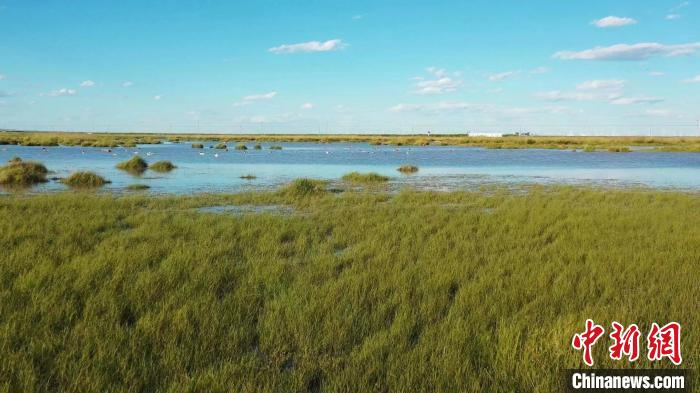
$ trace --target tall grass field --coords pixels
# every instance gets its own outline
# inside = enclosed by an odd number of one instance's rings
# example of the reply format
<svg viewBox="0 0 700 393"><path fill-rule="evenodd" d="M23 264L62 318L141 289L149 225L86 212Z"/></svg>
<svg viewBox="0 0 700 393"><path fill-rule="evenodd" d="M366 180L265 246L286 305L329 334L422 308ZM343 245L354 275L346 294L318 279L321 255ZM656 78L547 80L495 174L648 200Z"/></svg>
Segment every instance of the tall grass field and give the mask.
<svg viewBox="0 0 700 393"><path fill-rule="evenodd" d="M141 392L339 392L465 391L548 392L561 390L561 370L583 366L581 353L571 348L571 340L589 318L607 327L613 321L638 324L645 332L651 322L679 321L683 326L683 368L697 368L700 343L698 336L700 293L700 197L697 193L558 187L528 187L514 191L491 187L473 192L327 193L300 183L283 192L169 197L71 192L35 195L11 194L0 198L0 391ZM606 341L594 346L595 367L673 367L668 360L651 363L643 357L633 364L609 359ZM284 206L294 211L238 214L204 213L197 208L220 205Z"/></svg>

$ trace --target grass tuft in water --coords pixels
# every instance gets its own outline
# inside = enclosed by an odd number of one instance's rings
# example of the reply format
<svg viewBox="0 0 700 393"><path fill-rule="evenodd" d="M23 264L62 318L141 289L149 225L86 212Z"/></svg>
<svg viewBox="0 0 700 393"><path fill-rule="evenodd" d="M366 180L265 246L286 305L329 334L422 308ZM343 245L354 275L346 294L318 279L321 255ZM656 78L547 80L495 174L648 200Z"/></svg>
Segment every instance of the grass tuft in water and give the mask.
<svg viewBox="0 0 700 393"><path fill-rule="evenodd" d="M278 145L273 145L268 149L273 150L282 150L282 146Z"/></svg>
<svg viewBox="0 0 700 393"><path fill-rule="evenodd" d="M247 146L245 144L241 143L240 143L235 146L235 150L248 150Z"/></svg>
<svg viewBox="0 0 700 393"><path fill-rule="evenodd" d="M240 176L241 179L248 180L253 180L257 178L255 175L247 174L249 175L244 175Z"/></svg>
<svg viewBox="0 0 700 393"><path fill-rule="evenodd" d="M193 148L198 149L202 149L204 148L204 144L199 143L195 143L190 146Z"/></svg>
<svg viewBox="0 0 700 393"><path fill-rule="evenodd" d="M177 168L172 162L168 161L157 161L149 166L150 169L157 172L169 172Z"/></svg>
<svg viewBox="0 0 700 393"><path fill-rule="evenodd" d="M255 144L254 147L255 150L260 150L262 149L262 145L258 143L259 144Z"/></svg>
<svg viewBox="0 0 700 393"><path fill-rule="evenodd" d="M143 173L148 167L148 163L142 158L138 156L135 156L130 159L119 163L116 166L117 169L139 174Z"/></svg>
<svg viewBox="0 0 700 393"><path fill-rule="evenodd" d="M608 150L610 152L624 153L631 152L631 150L629 147L625 146L616 146L614 147L609 147Z"/></svg>
<svg viewBox="0 0 700 393"><path fill-rule="evenodd" d="M46 176L48 172L47 168L42 163L27 161L20 161L12 161L7 165L0 167L0 184L7 186L13 186L22 187L29 186L40 183L46 182Z"/></svg>
<svg viewBox="0 0 700 393"><path fill-rule="evenodd" d="M61 183L69 186L75 188L95 188L100 187L110 182L101 176L93 172L86 172L80 171L72 174L68 178L61 179Z"/></svg>
<svg viewBox="0 0 700 393"><path fill-rule="evenodd" d="M407 174L415 173L418 172L419 168L417 166L411 165L401 165L397 170L402 173Z"/></svg>
<svg viewBox="0 0 700 393"><path fill-rule="evenodd" d="M224 150L229 148L228 147L225 143L224 143L219 143L213 147L216 149Z"/></svg>
<svg viewBox="0 0 700 393"><path fill-rule="evenodd" d="M131 184L127 186L126 189L132 191L139 191L146 190L150 188L150 186L142 184Z"/></svg>
<svg viewBox="0 0 700 393"><path fill-rule="evenodd" d="M18 156L14 156L7 162L10 163L18 163L22 162L22 159Z"/></svg>
<svg viewBox="0 0 700 393"><path fill-rule="evenodd" d="M363 184L371 184L384 183L388 181L389 177L385 176L372 172L368 173L350 172L342 177L342 180L352 183Z"/></svg>

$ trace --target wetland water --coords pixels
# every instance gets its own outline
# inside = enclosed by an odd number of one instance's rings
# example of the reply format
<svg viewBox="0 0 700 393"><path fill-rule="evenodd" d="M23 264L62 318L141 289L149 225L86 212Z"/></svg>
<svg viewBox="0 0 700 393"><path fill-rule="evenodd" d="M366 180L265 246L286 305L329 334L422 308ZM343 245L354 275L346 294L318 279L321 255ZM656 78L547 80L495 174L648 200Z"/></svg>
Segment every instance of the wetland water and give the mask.
<svg viewBox="0 0 700 393"><path fill-rule="evenodd" d="M351 171L376 172L391 177L390 186L399 187L406 185L428 189L451 190L492 183L586 184L616 186L641 186L690 190L700 190L700 153L660 153L644 152L622 153L532 149L504 150L447 146L373 146L366 143L262 143L262 150L253 150L254 143L249 143L246 151L233 150L234 143L229 143L230 151L209 148L215 142L204 142L205 149L193 149L190 143L149 145L127 148L51 147L0 146L0 162L4 163L14 156L42 162L53 172L49 177L64 177L77 170L94 171L112 181L104 189L120 190L131 184L144 184L151 187L149 192L160 193L235 192L275 187L300 177L334 180ZM148 171L139 177L116 169L115 164L139 154L150 163L160 160L169 160L179 167L172 172L164 174ZM56 181L33 187L33 191L62 190L66 187ZM404 176L395 169L402 164L417 165L420 169L418 173ZM282 146L283 150L269 150L270 145ZM257 176L252 180L240 179L245 175Z"/></svg>

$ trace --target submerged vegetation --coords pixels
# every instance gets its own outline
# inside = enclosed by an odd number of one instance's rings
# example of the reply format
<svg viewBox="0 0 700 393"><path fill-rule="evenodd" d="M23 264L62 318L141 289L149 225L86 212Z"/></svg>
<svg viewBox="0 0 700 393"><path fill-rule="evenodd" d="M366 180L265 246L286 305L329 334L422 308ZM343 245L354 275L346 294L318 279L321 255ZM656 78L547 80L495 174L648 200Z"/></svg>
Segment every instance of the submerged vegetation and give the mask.
<svg viewBox="0 0 700 393"><path fill-rule="evenodd" d="M351 172L344 175L341 179L347 182L361 184L371 184L384 183L388 181L390 177L384 176L373 172L367 173Z"/></svg>
<svg viewBox="0 0 700 393"><path fill-rule="evenodd" d="M571 338L589 318L609 329L610 322L636 323L645 333L652 322L678 321L691 327L683 330L684 368L697 369L700 348L694 304L700 303L700 291L694 281L700 274L698 237L700 195L657 191L534 187L515 193L493 188L478 192L430 193L424 192L326 194L318 182L300 179L282 193L161 197L62 193L0 198L0 250L0 387L6 391L340 391L485 391L560 391L563 369L582 367L582 353L571 349ZM304 214L250 214L236 217L197 213L197 207L225 205L294 206ZM597 368L630 368L629 363L610 360L605 336L592 350ZM635 368L675 367L667 360L652 363L641 355Z"/></svg>
<svg viewBox="0 0 700 393"><path fill-rule="evenodd" d="M128 191L139 191L146 190L150 188L150 186L143 184L131 184L126 187Z"/></svg>
<svg viewBox="0 0 700 393"><path fill-rule="evenodd" d="M148 163L142 158L138 156L131 157L131 159L118 163L115 168L133 173L140 174L144 172L148 169Z"/></svg>
<svg viewBox="0 0 700 393"><path fill-rule="evenodd" d="M0 144L9 144L29 146L56 146L60 145L101 147L134 146L138 144L153 144L168 140L173 141L215 141L223 144L236 141L261 142L318 142L322 143L345 142L366 142L373 145L416 146L429 145L487 147L509 149L534 148L557 149L583 149L587 146L606 151L609 147L626 146L641 146L650 147L644 151L693 152L700 152L700 137L651 137L633 136L617 137L509 135L497 138L489 137L471 136L464 134L422 135L361 135L263 134L230 135L220 134L179 134L175 135L163 134L140 134L41 132L0 131ZM281 146L274 146L269 148L275 150Z"/></svg>
<svg viewBox="0 0 700 393"><path fill-rule="evenodd" d="M13 157L7 165L0 167L0 185L12 187L25 187L40 183L46 182L47 181L46 177L48 173L47 168L41 163L29 161L24 161L17 157Z"/></svg>
<svg viewBox="0 0 700 393"><path fill-rule="evenodd" d="M418 172L419 168L417 166L411 165L403 165L396 169L400 172L405 174L409 174Z"/></svg>
<svg viewBox="0 0 700 393"><path fill-rule="evenodd" d="M177 168L172 162L168 161L157 161L149 166L150 169L157 172L169 172Z"/></svg>
<svg viewBox="0 0 700 393"><path fill-rule="evenodd" d="M282 150L282 146L277 145L273 145L268 149L273 150Z"/></svg>
<svg viewBox="0 0 700 393"><path fill-rule="evenodd" d="M92 172L75 172L65 179L61 179L61 184L62 183L74 188L95 188L100 187L110 182L101 176Z"/></svg>

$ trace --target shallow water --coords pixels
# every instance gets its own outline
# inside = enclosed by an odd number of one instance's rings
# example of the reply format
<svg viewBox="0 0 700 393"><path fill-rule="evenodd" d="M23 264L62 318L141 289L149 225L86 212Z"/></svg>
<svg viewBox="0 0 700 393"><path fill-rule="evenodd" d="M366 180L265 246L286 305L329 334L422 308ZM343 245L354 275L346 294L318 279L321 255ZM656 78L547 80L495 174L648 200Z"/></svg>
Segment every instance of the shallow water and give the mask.
<svg viewBox="0 0 700 393"><path fill-rule="evenodd" d="M94 171L112 181L105 190L122 190L129 184L147 184L152 193L236 192L276 187L299 177L336 180L349 171L374 171L391 177L390 187L409 185L419 188L446 190L469 188L483 184L500 183L586 184L619 186L638 185L651 187L700 190L700 153L656 153L644 152L620 153L538 149L501 150L466 147L436 146L416 147L372 146L366 143L273 143L283 146L283 150L270 150L271 143L263 143L263 150L253 150L251 142L247 151L204 149L192 149L190 143L173 144L166 143L158 145L143 145L136 148L123 148L45 147L1 146L0 162L5 162L14 156L42 162L59 178L78 170ZM116 164L133 156L138 154L148 161L169 160L179 167L172 172L165 174L148 171L139 177L115 169ZM395 170L402 164L412 164L421 168L417 174L403 175ZM55 181L34 187L33 191L62 190L66 187ZM256 180L240 179L245 175L256 175Z"/></svg>

